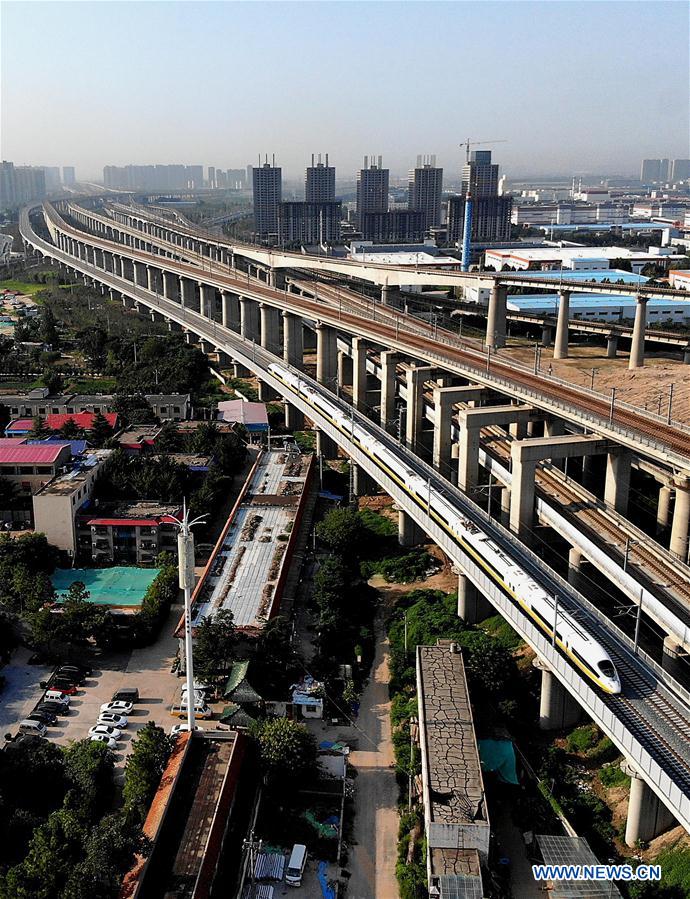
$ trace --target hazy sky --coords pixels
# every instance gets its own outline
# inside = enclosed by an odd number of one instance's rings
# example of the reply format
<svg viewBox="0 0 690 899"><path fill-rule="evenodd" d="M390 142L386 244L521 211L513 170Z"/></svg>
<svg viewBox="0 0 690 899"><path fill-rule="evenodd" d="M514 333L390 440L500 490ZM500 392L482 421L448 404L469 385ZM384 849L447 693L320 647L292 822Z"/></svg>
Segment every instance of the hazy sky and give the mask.
<svg viewBox="0 0 690 899"><path fill-rule="evenodd" d="M688 157L688 4L684 2L407 2L359 3L165 2L2 2L2 157L18 163L77 166L79 177L101 176L103 164L180 163L240 167L256 160L258 153L274 152L287 177L298 177L311 152L327 152L343 177L360 165L363 154L381 154L393 172L405 172L419 153L435 153L450 175L459 167L461 139L506 139L492 150L508 175L530 172L638 172L642 156Z"/></svg>

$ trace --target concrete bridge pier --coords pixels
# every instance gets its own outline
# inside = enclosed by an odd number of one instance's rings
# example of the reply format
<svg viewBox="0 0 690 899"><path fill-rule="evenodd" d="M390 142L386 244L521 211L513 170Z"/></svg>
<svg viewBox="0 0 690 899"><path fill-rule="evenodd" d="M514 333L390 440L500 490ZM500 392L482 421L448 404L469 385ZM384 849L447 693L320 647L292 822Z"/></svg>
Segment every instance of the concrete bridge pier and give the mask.
<svg viewBox="0 0 690 899"><path fill-rule="evenodd" d="M405 440L406 446L418 455L423 448L421 441L424 408L423 399L424 384L434 370L432 366L421 366L411 365L406 367L406 407Z"/></svg>
<svg viewBox="0 0 690 899"><path fill-rule="evenodd" d="M395 433L397 422L395 415L396 376L397 364L399 357L395 351L388 350L380 352L380 380L381 388L380 411L380 423L382 428L390 433Z"/></svg>
<svg viewBox="0 0 690 899"><path fill-rule="evenodd" d="M198 307L196 305L196 295L194 282L189 279L181 276L179 280L181 304L183 308L195 311Z"/></svg>
<svg viewBox="0 0 690 899"><path fill-rule="evenodd" d="M685 667L681 660L687 655L680 644L679 645L675 637L669 635L664 638L661 663L664 670L678 681Z"/></svg>
<svg viewBox="0 0 690 899"><path fill-rule="evenodd" d="M163 270L162 275L162 280L163 296L168 299L174 302L179 302L179 281L176 275L170 272Z"/></svg>
<svg viewBox="0 0 690 899"><path fill-rule="evenodd" d="M284 408L285 425L288 430L295 431L303 430L304 426L304 413L286 400Z"/></svg>
<svg viewBox="0 0 690 899"><path fill-rule="evenodd" d="M341 388L348 386L352 387L353 371L353 362L348 353L342 350L337 350L337 385Z"/></svg>
<svg viewBox="0 0 690 899"><path fill-rule="evenodd" d="M544 323L542 328L541 347L547 348L552 345L553 337L553 326L549 323Z"/></svg>
<svg viewBox="0 0 690 899"><path fill-rule="evenodd" d="M160 271L154 266L148 265L146 266L147 286L148 290L155 293L159 293L159 279Z"/></svg>
<svg viewBox="0 0 690 899"><path fill-rule="evenodd" d="M352 489L355 497L371 495L377 492L377 485L374 479L362 468L353 461L351 461L352 469Z"/></svg>
<svg viewBox="0 0 690 899"><path fill-rule="evenodd" d="M612 334L607 335L607 353L606 351L607 358L611 359L616 358L617 354L619 338L618 335Z"/></svg>
<svg viewBox="0 0 690 899"><path fill-rule="evenodd" d="M494 614L493 608L468 577L463 572L458 572L457 611L458 616L468 625L474 625L479 623Z"/></svg>
<svg viewBox="0 0 690 899"><path fill-rule="evenodd" d="M321 430L317 428L316 433L316 454L326 460L334 459L337 458L338 452L338 447L334 440Z"/></svg>
<svg viewBox="0 0 690 899"><path fill-rule="evenodd" d="M670 506L672 491L668 485L662 485L659 489L656 524L656 530L657 536L664 533L668 526L670 518Z"/></svg>
<svg viewBox="0 0 690 899"><path fill-rule="evenodd" d="M669 552L685 562L688 556L688 530L690 523L690 478L674 478L675 494L675 502L673 514Z"/></svg>
<svg viewBox="0 0 690 899"><path fill-rule="evenodd" d="M367 372L366 368L367 358L367 344L364 338L360 337L352 337L352 398L354 407L365 414L367 410Z"/></svg>
<svg viewBox="0 0 690 899"><path fill-rule="evenodd" d="M259 326L259 315L258 304L253 300L244 296L240 296L239 300L240 310L240 332L242 337L249 341L258 342L260 337Z"/></svg>
<svg viewBox="0 0 690 899"><path fill-rule="evenodd" d="M559 303L555 342L553 356L554 360L563 359L568 358L568 335L569 313L570 292L564 290L559 293Z"/></svg>
<svg viewBox="0 0 690 899"><path fill-rule="evenodd" d="M623 516L627 513L631 471L631 455L626 452L607 453L606 476L605 481L604 498L606 505Z"/></svg>
<svg viewBox="0 0 690 899"><path fill-rule="evenodd" d="M317 358L316 373L317 381L331 390L335 390L337 371L337 333L334 328L319 321L316 325L317 349Z"/></svg>
<svg viewBox="0 0 690 899"><path fill-rule="evenodd" d="M401 509L398 513L398 540L400 545L404 547L411 547L423 542L425 537L424 531L406 512Z"/></svg>
<svg viewBox="0 0 690 899"><path fill-rule="evenodd" d="M644 346L647 318L647 297L642 297L638 296L637 300L630 355L629 360L629 369L632 370L644 366Z"/></svg>
<svg viewBox="0 0 690 899"><path fill-rule="evenodd" d="M282 311L283 325L283 357L286 364L301 370L303 367L304 348L303 321L301 317L290 312Z"/></svg>
<svg viewBox="0 0 690 899"><path fill-rule="evenodd" d="M690 346L685 346L683 350L682 358L683 364L690 364Z"/></svg>
<svg viewBox="0 0 690 899"><path fill-rule="evenodd" d="M578 704L566 689L560 683L546 661L537 656L533 662L534 667L541 671L541 680L539 722L540 729L545 731L569 729L577 723L581 716L581 710Z"/></svg>
<svg viewBox="0 0 690 899"><path fill-rule="evenodd" d="M214 316L215 296L215 288L200 281L198 283L200 302L199 310L201 315L212 320Z"/></svg>
<svg viewBox="0 0 690 899"><path fill-rule="evenodd" d="M498 349L505 346L506 330L507 288L502 285L495 283L492 288L488 305L487 328L485 342L487 347Z"/></svg>
<svg viewBox="0 0 690 899"><path fill-rule="evenodd" d="M280 309L263 303L259 303L260 319L261 341L262 347L271 353L277 355L280 353Z"/></svg>
<svg viewBox="0 0 690 899"><path fill-rule="evenodd" d="M240 305L238 296L229 291L223 290L221 293L221 316L222 326L231 330L239 332L240 328Z"/></svg>
<svg viewBox="0 0 690 899"><path fill-rule="evenodd" d="M134 276L133 281L136 286L148 287L147 270L147 266L143 263L137 261L133 261Z"/></svg>
<svg viewBox="0 0 690 899"><path fill-rule="evenodd" d="M670 812L638 773L631 763L625 762L621 767L631 778L625 836L625 844L633 849L640 842L648 842L658 835L669 829L676 822Z"/></svg>
<svg viewBox="0 0 690 899"><path fill-rule="evenodd" d="M568 570L567 577L568 583L574 586L577 584L583 559L582 554L577 548L573 547L569 550L568 561Z"/></svg>

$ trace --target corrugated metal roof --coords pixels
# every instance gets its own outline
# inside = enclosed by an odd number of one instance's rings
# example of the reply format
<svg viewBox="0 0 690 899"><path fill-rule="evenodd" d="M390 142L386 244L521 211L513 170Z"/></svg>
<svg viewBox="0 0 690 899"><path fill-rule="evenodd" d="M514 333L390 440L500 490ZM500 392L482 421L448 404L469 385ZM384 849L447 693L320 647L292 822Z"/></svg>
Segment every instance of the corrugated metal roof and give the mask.
<svg viewBox="0 0 690 899"><path fill-rule="evenodd" d="M235 421L244 424L257 424L268 425L268 420L265 403L250 402L241 400L232 400L230 401L223 401L218 403L218 410L222 413L223 420L228 421Z"/></svg>
<svg viewBox="0 0 690 899"><path fill-rule="evenodd" d="M97 413L87 412L82 413L66 414L47 414L44 419L46 427L51 430L60 430L67 421L73 421L79 428L86 429L90 429L93 425L93 421ZM33 418L21 418L11 421L5 432L32 430L33 425ZM117 423L118 417L116 413L103 413L110 427L114 428Z"/></svg>
<svg viewBox="0 0 690 899"><path fill-rule="evenodd" d="M0 464L46 464L55 462L63 452L64 447L60 445L29 445L12 439L13 446L4 445L0 447Z"/></svg>

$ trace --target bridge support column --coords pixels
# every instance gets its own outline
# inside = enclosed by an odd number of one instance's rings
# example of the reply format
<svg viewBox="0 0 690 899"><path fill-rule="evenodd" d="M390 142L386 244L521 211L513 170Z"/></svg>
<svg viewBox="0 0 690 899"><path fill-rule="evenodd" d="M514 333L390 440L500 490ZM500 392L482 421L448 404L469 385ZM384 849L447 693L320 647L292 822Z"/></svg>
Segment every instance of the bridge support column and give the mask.
<svg viewBox="0 0 690 899"><path fill-rule="evenodd" d="M381 351L380 356L380 380L381 386L380 409L380 426L389 433L393 433L396 426L395 410L396 378L398 355L395 351Z"/></svg>
<svg viewBox="0 0 690 899"><path fill-rule="evenodd" d="M463 573L459 571L458 576L457 607L457 615L468 625L475 625L494 614L493 608L468 577Z"/></svg>
<svg viewBox="0 0 690 899"><path fill-rule="evenodd" d="M633 849L640 842L647 842L671 827L674 822L673 816L631 765L624 763L621 767L631 778L629 799L625 835L625 844Z"/></svg>
<svg viewBox="0 0 690 899"><path fill-rule="evenodd" d="M362 468L354 462L351 462L352 468L352 487L354 496L359 497L374 494L377 490L377 485L373 478Z"/></svg>
<svg viewBox="0 0 690 899"><path fill-rule="evenodd" d="M230 292L231 291L221 291L221 306L222 326L237 332L240 330L240 306L238 296Z"/></svg>
<svg viewBox="0 0 690 899"><path fill-rule="evenodd" d="M333 459L337 458L338 448L334 440L331 438L321 430L317 428L316 435L316 453L324 459Z"/></svg>
<svg viewBox="0 0 690 899"><path fill-rule="evenodd" d="M259 341L259 315L258 306L256 302L248 297L240 296L239 300L240 308L240 330L241 336L247 340L255 342Z"/></svg>
<svg viewBox="0 0 690 899"><path fill-rule="evenodd" d="M458 475L457 482L459 489L466 493L470 494L478 483L479 461L480 427L472 425L467 417L461 418L460 423L458 454Z"/></svg>
<svg viewBox="0 0 690 899"><path fill-rule="evenodd" d="M302 430L304 427L304 413L286 400L284 409L285 419L285 425L288 430L295 431Z"/></svg>
<svg viewBox="0 0 690 899"><path fill-rule="evenodd" d="M337 383L340 388L352 385L353 362L349 355L344 351L338 349L337 356Z"/></svg>
<svg viewBox="0 0 690 899"><path fill-rule="evenodd" d="M564 290L559 293L559 304L554 351L553 356L554 360L563 359L568 358L568 333L570 292Z"/></svg>
<svg viewBox="0 0 690 899"><path fill-rule="evenodd" d="M661 534L668 528L670 513L670 502L672 492L670 486L662 485L659 490L656 524L657 535Z"/></svg>
<svg viewBox="0 0 690 899"><path fill-rule="evenodd" d="M553 328L551 324L547 324L545 323L542 328L541 347L547 348L552 345L553 337Z"/></svg>
<svg viewBox="0 0 690 899"><path fill-rule="evenodd" d="M425 381L430 377L433 370L432 366L406 366L406 421L405 438L406 446L418 455L423 448L421 440L424 407L423 402L423 393Z"/></svg>
<svg viewBox="0 0 690 899"><path fill-rule="evenodd" d="M637 300L631 347L629 362L629 370L636 369L644 366L644 345L647 317L647 297L638 297Z"/></svg>
<svg viewBox="0 0 690 899"><path fill-rule="evenodd" d="M283 356L285 363L301 370L303 367L304 347L303 322L301 317L286 311L282 311L283 323Z"/></svg>
<svg viewBox="0 0 690 899"><path fill-rule="evenodd" d="M690 364L690 346L686 346L683 350L682 360L683 364Z"/></svg>
<svg viewBox="0 0 690 899"><path fill-rule="evenodd" d="M403 510L399 510L398 515L398 540L400 545L404 547L411 547L423 542L425 534L422 528Z"/></svg>
<svg viewBox="0 0 690 899"><path fill-rule="evenodd" d="M163 270L162 274L163 290L163 294L165 298L175 302L179 302L178 292L179 288L179 282L177 276L170 272Z"/></svg>
<svg viewBox="0 0 690 899"><path fill-rule="evenodd" d="M617 354L619 340L618 335L612 335L607 335L607 352L606 354L608 359L616 358Z"/></svg>
<svg viewBox="0 0 690 899"><path fill-rule="evenodd" d="M433 399L435 410L435 424L433 436L432 464L443 476L452 482L456 481L456 471L452 463L452 424L453 408L455 404L466 398L468 392L464 388L446 387L433 387Z"/></svg>
<svg viewBox="0 0 690 899"><path fill-rule="evenodd" d="M148 282L147 277L147 268L145 264L137 261L133 261L133 283L138 286L147 287Z"/></svg>
<svg viewBox="0 0 690 899"><path fill-rule="evenodd" d="M519 458L513 457L510 511L510 530L516 534L525 542L530 542L534 518L535 486L535 478L536 462Z"/></svg>
<svg viewBox="0 0 690 899"><path fill-rule="evenodd" d="M631 457L629 453L622 452L620 453L608 453L607 458L604 498L606 505L620 514L625 515L627 511L631 471Z"/></svg>
<svg viewBox="0 0 690 899"><path fill-rule="evenodd" d="M215 303L215 288L200 281L198 282L200 301L200 306L199 310L201 315L212 320L213 316Z"/></svg>
<svg viewBox="0 0 690 899"><path fill-rule="evenodd" d="M262 347L274 354L278 355L280 350L280 311L277 307L270 306L264 303L259 303L260 315L261 341Z"/></svg>
<svg viewBox="0 0 690 899"><path fill-rule="evenodd" d="M159 293L159 270L148 264L146 267L147 283L148 290L155 293Z"/></svg>
<svg viewBox="0 0 690 899"><path fill-rule="evenodd" d="M334 389L336 385L337 365L337 331L332 327L320 322L316 324L317 346L317 362L316 369L317 381L330 389Z"/></svg>
<svg viewBox="0 0 690 899"><path fill-rule="evenodd" d="M367 372L366 368L367 358L367 345L363 337L352 337L352 369L353 373L352 388L352 397L355 408L366 414L367 405L366 401L367 397Z"/></svg>
<svg viewBox="0 0 690 899"><path fill-rule="evenodd" d="M390 301L390 287L386 284L381 286L381 304L384 306L389 305Z"/></svg>
<svg viewBox="0 0 690 899"><path fill-rule="evenodd" d="M670 542L670 552L685 562L688 555L688 530L690 522L690 479L684 478L674 479L675 491L675 501Z"/></svg>
<svg viewBox="0 0 690 899"><path fill-rule="evenodd" d="M568 572L567 577L568 583L574 586L577 584L579 574L582 561L582 555L579 549L573 547L569 550L568 561Z"/></svg>
<svg viewBox="0 0 690 899"><path fill-rule="evenodd" d="M494 349L498 349L505 346L506 326L507 292L507 288L499 284L494 284L492 288L488 306L487 329L485 341L486 345Z"/></svg>
<svg viewBox="0 0 690 899"><path fill-rule="evenodd" d="M684 666L681 660L684 655L683 648L678 643L675 637L671 636L665 636L663 643L663 647L661 663L664 670L673 677L678 680Z"/></svg>
<svg viewBox="0 0 690 899"><path fill-rule="evenodd" d="M195 286L194 282L189 279L184 277L180 277L180 289L181 303L182 307L194 311L198 310Z"/></svg>
<svg viewBox="0 0 690 899"><path fill-rule="evenodd" d="M541 671L541 686L540 697L539 726L541 730L563 730L572 727L579 719L581 715L580 707L575 700L561 684L545 661L538 656L533 660L534 667Z"/></svg>

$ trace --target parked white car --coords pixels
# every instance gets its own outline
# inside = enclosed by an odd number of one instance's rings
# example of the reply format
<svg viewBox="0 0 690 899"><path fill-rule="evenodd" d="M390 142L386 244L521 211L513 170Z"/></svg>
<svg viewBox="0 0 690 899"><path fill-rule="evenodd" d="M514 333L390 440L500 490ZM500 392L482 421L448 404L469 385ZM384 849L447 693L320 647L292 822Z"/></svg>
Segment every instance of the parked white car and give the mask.
<svg viewBox="0 0 690 899"><path fill-rule="evenodd" d="M122 731L115 727L103 724L98 724L92 727L91 727L88 733L90 737L100 735L104 735L118 741L122 735Z"/></svg>
<svg viewBox="0 0 690 899"><path fill-rule="evenodd" d="M99 725L104 725L121 729L126 728L128 724L128 718L125 716L110 712L105 712L100 714L96 724Z"/></svg>
<svg viewBox="0 0 690 899"><path fill-rule="evenodd" d="M105 734L95 734L90 737L90 742L97 742L105 744L108 748L112 750L117 748L117 744L116 740L110 737Z"/></svg>
<svg viewBox="0 0 690 899"><path fill-rule="evenodd" d="M100 712L103 713L109 712L124 715L129 715L133 709L133 705L131 702L121 701L111 701L100 706Z"/></svg>
<svg viewBox="0 0 690 899"><path fill-rule="evenodd" d="M45 691L44 698L45 701L58 702L65 706L69 706L70 702L69 696L58 690L49 690L51 689Z"/></svg>
<svg viewBox="0 0 690 899"><path fill-rule="evenodd" d="M179 723L174 725L173 726L170 732L171 736L175 737L184 732L188 732L188 725L186 724ZM194 729L195 732L199 732L203 731L203 728L199 726L195 726Z"/></svg>

